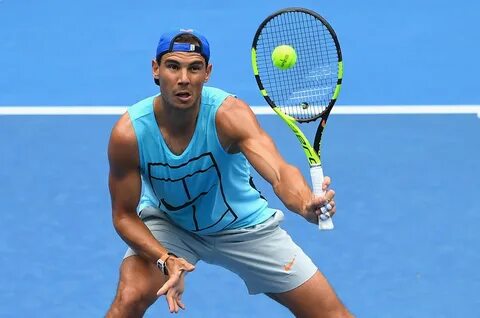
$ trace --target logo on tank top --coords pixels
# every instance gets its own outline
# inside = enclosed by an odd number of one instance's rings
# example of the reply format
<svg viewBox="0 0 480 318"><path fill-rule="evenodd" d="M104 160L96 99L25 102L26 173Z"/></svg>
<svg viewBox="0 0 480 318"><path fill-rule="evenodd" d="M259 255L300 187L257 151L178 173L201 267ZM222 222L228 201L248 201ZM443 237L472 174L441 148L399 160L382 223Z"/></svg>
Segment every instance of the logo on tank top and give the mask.
<svg viewBox="0 0 480 318"><path fill-rule="evenodd" d="M163 163L148 163L148 175L151 187L159 201L159 208L165 212L176 222L186 229L195 232L213 232L221 230L233 223L238 218L226 201L222 181L222 177L212 153L208 152L179 164Z"/></svg>

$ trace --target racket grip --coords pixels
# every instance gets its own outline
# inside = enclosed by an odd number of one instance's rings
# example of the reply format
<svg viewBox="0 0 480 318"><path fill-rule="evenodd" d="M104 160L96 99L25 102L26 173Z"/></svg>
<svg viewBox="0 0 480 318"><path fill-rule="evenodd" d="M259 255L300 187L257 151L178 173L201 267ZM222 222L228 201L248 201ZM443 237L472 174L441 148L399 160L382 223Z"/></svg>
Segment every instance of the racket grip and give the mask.
<svg viewBox="0 0 480 318"><path fill-rule="evenodd" d="M313 191L314 195L319 196L324 195L324 193L322 189L322 185L324 178L323 170L321 166L322 165L318 165L310 167L310 171L312 183ZM334 227L331 216L328 219L324 220L319 219L319 221L318 225L320 230L332 230Z"/></svg>

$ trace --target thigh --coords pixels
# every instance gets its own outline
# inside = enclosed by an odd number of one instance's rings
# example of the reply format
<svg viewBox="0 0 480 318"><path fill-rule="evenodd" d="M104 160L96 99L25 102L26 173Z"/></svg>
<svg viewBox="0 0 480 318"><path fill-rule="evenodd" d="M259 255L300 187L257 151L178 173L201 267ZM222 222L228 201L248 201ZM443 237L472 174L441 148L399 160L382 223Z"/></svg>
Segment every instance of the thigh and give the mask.
<svg viewBox="0 0 480 318"><path fill-rule="evenodd" d="M168 278L163 275L154 262L151 262L138 255L133 249L128 248L120 268L120 276L115 303L123 304L125 306L132 306L141 312L153 303L158 298L156 292L161 288ZM201 243L195 236L171 223L172 222L158 211L151 208L145 211L148 212L158 212L159 214L147 216L142 219L153 235L167 250L188 261L189 263L194 264L199 260L198 254L196 250Z"/></svg>
<svg viewBox="0 0 480 318"><path fill-rule="evenodd" d="M317 267L303 251L279 225L283 219L282 211L277 211L272 217L263 223L250 228L222 232L217 239L215 246L219 253L215 257L214 262L238 274L245 282L250 294L267 293L282 293L293 289L303 284L315 274Z"/></svg>
<svg viewBox="0 0 480 318"><path fill-rule="evenodd" d="M149 305L157 299L156 293L166 281L166 278L155 265L149 262L143 258L137 255L133 255L124 259L120 267L120 275L117 294L125 299L144 302Z"/></svg>
<svg viewBox="0 0 480 318"><path fill-rule="evenodd" d="M148 213L152 214L156 211L156 215L149 216L143 218L143 221L149 229L154 237L169 251L181 258L183 258L194 266L200 258L198 251L204 243L200 239L189 232L175 225L161 212L156 209L150 207L143 210L142 216ZM125 259L132 255L137 255L135 251L129 248L125 254Z"/></svg>
<svg viewBox="0 0 480 318"><path fill-rule="evenodd" d="M268 296L290 309L295 316L304 318L313 317L317 318L328 317L336 318L343 317L351 317L336 295L334 291L324 276L318 271L303 284L292 290L282 293L267 293Z"/></svg>

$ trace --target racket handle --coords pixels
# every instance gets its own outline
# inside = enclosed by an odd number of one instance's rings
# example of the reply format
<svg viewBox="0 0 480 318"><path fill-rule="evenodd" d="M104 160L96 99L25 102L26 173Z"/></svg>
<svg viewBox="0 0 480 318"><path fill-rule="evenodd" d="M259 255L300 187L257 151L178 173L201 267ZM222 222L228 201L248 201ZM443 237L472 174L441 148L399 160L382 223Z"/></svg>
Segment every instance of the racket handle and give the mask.
<svg viewBox="0 0 480 318"><path fill-rule="evenodd" d="M316 166L314 166L310 167L311 180L312 180L313 193L317 196L320 196L325 194L322 189L322 185L324 178L323 170L320 164ZM328 219L324 220L319 219L319 221L318 225L320 230L332 230L334 227L331 216Z"/></svg>

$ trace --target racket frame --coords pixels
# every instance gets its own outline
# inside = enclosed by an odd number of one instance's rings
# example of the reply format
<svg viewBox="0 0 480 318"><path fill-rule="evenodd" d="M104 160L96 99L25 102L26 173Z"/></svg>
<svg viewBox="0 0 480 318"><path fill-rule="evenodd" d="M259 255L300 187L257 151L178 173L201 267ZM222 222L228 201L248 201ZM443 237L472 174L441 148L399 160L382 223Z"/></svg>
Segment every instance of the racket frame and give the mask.
<svg viewBox="0 0 480 318"><path fill-rule="evenodd" d="M314 195L320 195L324 194L321 185L323 182L323 173L320 150L322 134L327 122L328 117L335 103L340 92L343 76L343 65L342 54L337 36L330 24L321 16L317 13L308 9L297 7L290 7L275 12L269 16L261 23L256 32L252 44L251 57L252 65L256 81L262 95L269 105L275 112L291 129L297 138L305 154L309 164L313 190ZM327 29L332 37L337 51L338 62L337 81L335 89L331 99L328 105L323 112L311 118L305 119L297 119L284 113L273 101L269 96L261 81L258 69L257 60L256 48L258 40L263 29L271 20L278 16L290 12L300 12L312 15L322 23ZM317 120L321 118L315 135L313 147L296 123L305 123ZM323 230L333 229L333 223L330 217L326 220L319 219L319 228Z"/></svg>

